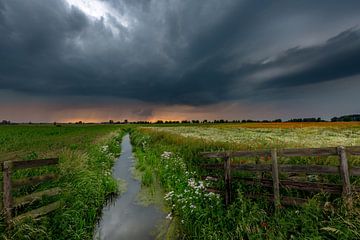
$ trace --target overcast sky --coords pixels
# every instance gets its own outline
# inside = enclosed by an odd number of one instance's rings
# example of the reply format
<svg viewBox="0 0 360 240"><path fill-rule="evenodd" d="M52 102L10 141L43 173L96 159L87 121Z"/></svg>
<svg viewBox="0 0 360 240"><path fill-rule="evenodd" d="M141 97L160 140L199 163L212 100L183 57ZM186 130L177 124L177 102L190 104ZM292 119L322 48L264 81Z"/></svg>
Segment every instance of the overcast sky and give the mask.
<svg viewBox="0 0 360 240"><path fill-rule="evenodd" d="M289 1L249 0L101 0L0 0L0 118L15 121L99 121L111 119L117 120L194 119L248 119L307 117L327 117L360 112L360 1L316 0Z"/></svg>

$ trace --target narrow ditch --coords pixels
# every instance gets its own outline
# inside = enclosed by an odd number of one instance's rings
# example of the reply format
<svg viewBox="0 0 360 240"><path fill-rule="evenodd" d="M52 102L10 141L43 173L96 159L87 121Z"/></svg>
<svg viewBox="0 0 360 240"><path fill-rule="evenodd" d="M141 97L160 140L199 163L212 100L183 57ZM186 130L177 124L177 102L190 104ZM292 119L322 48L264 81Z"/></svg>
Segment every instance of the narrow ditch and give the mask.
<svg viewBox="0 0 360 240"><path fill-rule="evenodd" d="M129 136L128 134L123 137L121 147L122 151L121 155L114 165L112 173L113 177L126 184L126 189L121 195L116 198L111 200L103 209L101 218L95 230L94 239L108 240L127 239L156 239L158 225L159 227L166 215L161 211L160 207L153 205L146 206L142 205L137 201L137 197L141 189L141 183L133 177L132 170L135 163Z"/></svg>

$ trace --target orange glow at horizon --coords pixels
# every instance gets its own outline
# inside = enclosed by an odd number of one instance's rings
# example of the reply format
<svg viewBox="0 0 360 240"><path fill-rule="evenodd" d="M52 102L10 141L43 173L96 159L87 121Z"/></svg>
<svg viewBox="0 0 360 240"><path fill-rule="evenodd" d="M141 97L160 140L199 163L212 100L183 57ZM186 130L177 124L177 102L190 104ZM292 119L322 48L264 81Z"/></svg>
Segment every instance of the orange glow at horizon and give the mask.
<svg viewBox="0 0 360 240"><path fill-rule="evenodd" d="M39 122L57 122L62 123L75 122L94 123L107 122L112 119L115 122L127 120L130 122L143 121L155 122L159 120L166 121L198 120L201 121L205 120L212 121L218 119L234 120L251 119L255 120L285 118L291 118L308 117L301 115L301 112L292 113L291 115L277 106L261 104L244 104L237 102L225 102L216 104L201 106L175 105L160 105L136 101L107 99L95 102L87 101L81 102L76 99L71 99L66 103L61 103L61 99L51 102L41 98L28 99L19 97L16 101L0 101L0 119L9 120L12 122L31 122L35 123Z"/></svg>
<svg viewBox="0 0 360 240"><path fill-rule="evenodd" d="M179 121L188 120L185 118L169 118L159 117L161 118L154 117L150 117L152 118L148 118L148 119L144 121L152 122L153 123L159 121L159 120L164 121Z"/></svg>
<svg viewBox="0 0 360 240"><path fill-rule="evenodd" d="M170 107L166 106L157 106L152 112L151 116L139 116L133 113L117 112L111 109L96 108L92 109L84 109L70 110L62 112L62 114L55 114L63 116L56 121L67 123L65 122L92 122L96 123L101 122L107 122L110 120L116 121L114 122L128 120L129 122L144 121L152 122L153 123L159 120L166 121L173 121L194 120L192 119L200 120L209 119L207 120L216 119L216 116L211 113L208 113L206 110L193 107L179 105Z"/></svg>
<svg viewBox="0 0 360 240"><path fill-rule="evenodd" d="M80 122L80 121L84 123L97 123L104 122L106 121L101 119L95 118L88 118L84 117L86 118L76 117L78 118L68 118L59 120L58 122L66 123L70 122L71 123ZM108 119L107 121L109 121Z"/></svg>
<svg viewBox="0 0 360 240"><path fill-rule="evenodd" d="M114 122L127 120L130 122L145 121L149 122L154 123L160 120L163 121L179 121L196 119L197 118L191 118L172 115L173 116L166 116L163 114L159 114L159 116L153 116L146 118L128 118L124 117L120 118L106 118L102 117L98 118L90 117L83 116L85 117L78 116L80 117L74 117L59 119L58 122L68 123L69 122L73 123L81 121L81 122L86 123L93 123L108 122L109 120L113 120ZM202 118L197 120L203 120Z"/></svg>

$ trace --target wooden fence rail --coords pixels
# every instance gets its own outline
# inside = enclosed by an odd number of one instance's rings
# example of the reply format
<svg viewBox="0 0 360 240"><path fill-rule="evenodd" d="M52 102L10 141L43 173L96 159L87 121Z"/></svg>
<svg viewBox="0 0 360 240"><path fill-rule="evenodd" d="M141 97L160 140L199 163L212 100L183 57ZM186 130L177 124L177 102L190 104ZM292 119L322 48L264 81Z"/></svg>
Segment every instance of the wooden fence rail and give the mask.
<svg viewBox="0 0 360 240"><path fill-rule="evenodd" d="M293 189L309 191L325 191L331 193L341 193L347 204L351 207L351 190L359 191L359 188L351 187L350 176L360 176L360 167L349 167L347 157L347 155L356 155L360 156L360 146L348 147L338 146L340 147L313 148L291 149L275 149L267 150L245 151L208 152L202 153L202 156L209 158L222 158L225 164L202 164L203 169L224 169L225 191L225 204L228 205L231 200L231 182L232 180L231 171L264 172L271 173L273 179L234 178L241 180L244 184L251 185L260 184L261 186L273 188L273 196L270 198L274 203L277 208L283 203L299 203L306 200L280 196L280 188L284 187L289 189ZM342 180L342 185L307 182L301 182L285 180L279 180L279 173L287 173L326 174L339 174ZM278 157L294 157L297 156L301 157L310 156L339 156L339 166L312 165L300 165L278 164ZM238 157L267 157L271 157L271 164L235 164L231 163L231 158ZM210 191L216 192L216 189L210 189ZM212 176L212 179L218 179Z"/></svg>
<svg viewBox="0 0 360 240"><path fill-rule="evenodd" d="M12 190L23 186L30 185L34 185L51 180L57 179L59 177L55 174L49 174L21 179L14 180L13 181L11 177L14 170L21 169L35 168L40 167L54 165L56 165L60 162L58 158L51 158L47 159L33 160L11 161L7 161L3 162L2 166L3 174L3 209L5 220L8 227L11 223L19 221L27 217L31 217L34 218L42 216L56 209L60 206L60 202L54 202L48 205L22 214L18 216L13 216L13 209L29 204L35 201L40 200L45 196L54 196L58 195L61 191L61 189L57 187L38 192L33 193L25 196L14 198L12 194Z"/></svg>
<svg viewBox="0 0 360 240"><path fill-rule="evenodd" d="M276 154L280 157L293 157L298 156L302 157L309 156L338 156L338 147L327 147L325 148L308 148L286 149L278 149ZM244 157L271 156L271 150L250 150L248 151L236 151L214 152L207 152L201 153L205 157L212 158L235 157ZM360 146L353 146L349 147L345 147L345 153L352 155L360 155Z"/></svg>

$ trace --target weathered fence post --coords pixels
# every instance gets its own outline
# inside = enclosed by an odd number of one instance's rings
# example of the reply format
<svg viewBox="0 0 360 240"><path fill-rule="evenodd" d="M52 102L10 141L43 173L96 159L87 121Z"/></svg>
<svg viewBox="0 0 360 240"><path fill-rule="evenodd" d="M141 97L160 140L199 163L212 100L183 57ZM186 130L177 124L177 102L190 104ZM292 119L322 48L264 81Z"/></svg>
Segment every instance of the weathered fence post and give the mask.
<svg viewBox="0 0 360 240"><path fill-rule="evenodd" d="M280 200L279 181L279 171L277 157L277 151L276 149L272 149L271 151L272 163L272 173L273 183L274 201L275 207L278 208L281 204Z"/></svg>
<svg viewBox="0 0 360 240"><path fill-rule="evenodd" d="M3 198L4 208L5 220L7 224L7 226L9 226L12 219L12 185L11 180L12 166L12 162L10 161L5 161L3 164Z"/></svg>
<svg viewBox="0 0 360 240"><path fill-rule="evenodd" d="M340 163L340 174L342 179L343 185L343 190L342 194L347 206L350 207L352 206L351 191L351 186L349 174L349 170L347 157L345 149L345 147L341 146L337 147Z"/></svg>
<svg viewBox="0 0 360 240"><path fill-rule="evenodd" d="M230 203L231 199L231 161L229 157L228 156L224 158L224 172L225 190L225 204L226 206Z"/></svg>

